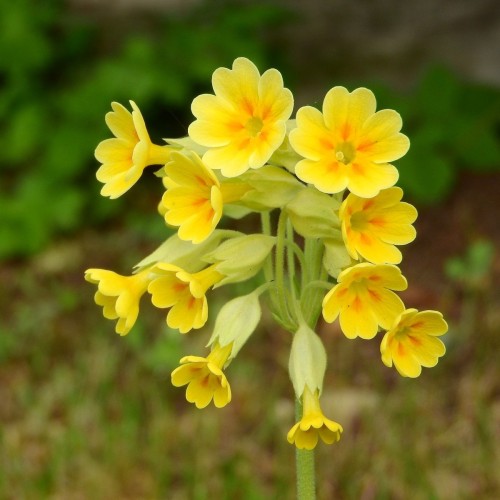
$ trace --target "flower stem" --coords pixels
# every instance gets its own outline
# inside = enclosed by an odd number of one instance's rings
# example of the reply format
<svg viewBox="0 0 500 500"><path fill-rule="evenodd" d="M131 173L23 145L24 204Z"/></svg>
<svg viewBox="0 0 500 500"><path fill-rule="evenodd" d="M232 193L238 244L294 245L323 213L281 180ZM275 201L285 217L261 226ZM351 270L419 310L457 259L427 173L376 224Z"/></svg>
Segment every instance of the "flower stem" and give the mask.
<svg viewBox="0 0 500 500"><path fill-rule="evenodd" d="M313 500L316 498L315 477L315 473L314 450L296 449L296 462L297 496L297 500ZM296 416L296 420L300 421L302 414L302 406L299 400L296 399L295 404Z"/></svg>

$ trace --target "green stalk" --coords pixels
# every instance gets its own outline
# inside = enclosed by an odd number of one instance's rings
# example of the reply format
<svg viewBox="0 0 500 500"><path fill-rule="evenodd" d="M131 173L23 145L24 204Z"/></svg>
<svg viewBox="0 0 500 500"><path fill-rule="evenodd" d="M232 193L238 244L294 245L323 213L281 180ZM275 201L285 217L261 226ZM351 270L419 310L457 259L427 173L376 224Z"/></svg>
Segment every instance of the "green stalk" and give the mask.
<svg viewBox="0 0 500 500"><path fill-rule="evenodd" d="M296 448L297 500L313 500L316 498L315 477L315 471L314 450L305 450ZM300 421L302 414L302 406L299 400L296 398L295 405L296 421Z"/></svg>

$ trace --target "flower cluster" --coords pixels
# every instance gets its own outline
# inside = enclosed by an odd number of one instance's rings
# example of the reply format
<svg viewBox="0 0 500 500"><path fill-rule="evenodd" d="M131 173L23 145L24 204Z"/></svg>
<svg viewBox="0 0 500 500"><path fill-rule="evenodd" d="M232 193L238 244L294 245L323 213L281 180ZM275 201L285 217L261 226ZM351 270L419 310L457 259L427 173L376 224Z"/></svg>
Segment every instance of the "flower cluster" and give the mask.
<svg viewBox="0 0 500 500"><path fill-rule="evenodd" d="M396 184L399 172L391 163L407 153L410 140L401 132L402 120L395 110L376 110L375 95L364 87L352 91L336 86L326 94L320 110L310 106L301 107L292 120L293 97L275 68L261 73L250 60L238 57L231 68L218 68L212 76L213 93L196 96L191 107L195 120L190 124L188 137L167 140L161 145L152 144L139 108L131 101L132 112L115 102L105 119L114 137L99 143L94 156L102 164L96 176L104 185L100 194L116 199L134 186L146 166L157 165L165 190L157 208L166 225L176 231L157 250L137 264L131 277L100 269L88 269L85 279L98 286L94 301L103 308L103 316L116 321L116 333L127 335L138 317L140 297L148 293L155 308L167 309L166 323L183 334L203 327L209 319L209 297L213 289L257 277L254 292L230 300L217 312L207 356L184 356L171 376L174 387L186 386L186 399L202 409L212 402L220 409L231 401L231 388L225 371L257 327L261 316L260 295L269 294L268 306L279 324L292 334L289 372L302 415L288 433L288 441L300 449L313 449L320 440L330 444L339 440L343 427L324 416L320 403L327 358L322 339L314 330L320 315L328 324L338 319L346 338L372 339L384 332L380 347L382 362L406 377L419 377L422 367L433 367L446 350L440 338L448 329L440 312L407 309L396 292L407 289L407 281L397 266L403 258L398 246L410 243L415 237L416 208L402 200L403 192ZM252 212L261 214L262 231L251 235L219 227L223 216L240 219Z"/></svg>

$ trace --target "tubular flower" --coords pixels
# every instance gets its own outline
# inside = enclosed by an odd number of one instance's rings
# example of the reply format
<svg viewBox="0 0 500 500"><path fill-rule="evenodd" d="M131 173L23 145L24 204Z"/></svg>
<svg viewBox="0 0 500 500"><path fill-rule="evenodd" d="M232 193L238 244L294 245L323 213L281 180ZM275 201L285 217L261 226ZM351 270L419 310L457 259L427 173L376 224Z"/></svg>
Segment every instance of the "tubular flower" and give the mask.
<svg viewBox="0 0 500 500"><path fill-rule="evenodd" d="M178 329L182 333L186 333L192 329L198 329L204 326L208 318L208 304L205 294L208 289L223 278L222 274L217 271L215 265L210 266L196 273L191 274L172 264L158 263L151 270L157 277L152 280L148 287L148 291L152 296L152 304L159 308L171 308L166 319L169 328Z"/></svg>
<svg viewBox="0 0 500 500"><path fill-rule="evenodd" d="M396 264L400 263L402 259L402 253L393 245L401 245L409 243L415 239L416 232L412 224L417 216L417 211L412 205L400 201L404 192L397 186L381 191L376 197L369 199L361 198L351 193L347 197L342 204L339 212L341 223L343 238L350 256L354 259L359 260L360 256L367 260L376 264L381 264L385 263Z"/></svg>
<svg viewBox="0 0 500 500"><path fill-rule="evenodd" d="M107 270L99 269L88 269L85 273L85 279L89 282L98 285L98 289L94 297L96 304L103 307L103 314L106 319L118 319L116 326L115 331L122 336L128 334L135 323L139 312L139 303L142 296L146 291L149 283L149 269L143 271L135 275L129 276L123 276Z"/></svg>
<svg viewBox="0 0 500 500"><path fill-rule="evenodd" d="M113 111L106 114L105 119L107 125L115 137L110 139L103 140L97 147L95 151L95 158L102 163L96 174L97 179L104 184L100 194L114 199L119 197L131 188L140 178L145 167L152 165L166 163L172 150L170 146L160 146L152 144L141 113L135 102L131 101L132 113L116 101L111 104Z"/></svg>
<svg viewBox="0 0 500 500"><path fill-rule="evenodd" d="M340 325L343 332L348 338L354 338L358 336L365 339L372 339L376 334L379 326L386 329L391 327L395 318L404 310L404 305L400 298L390 290L403 290L407 288L407 282L398 267L391 265L375 265L368 263L362 263L346 269L338 275L338 283L328 292L323 301L323 318L330 323L340 316Z"/></svg>
<svg viewBox="0 0 500 500"><path fill-rule="evenodd" d="M318 437L327 444L331 444L340 440L340 436L343 430L341 425L329 419L324 416L319 403L319 395L318 391L312 392L306 384L302 398L303 408L303 415L300 421L293 426L288 433L287 439L290 444L295 444L296 448L311 450L315 448L318 442Z"/></svg>
<svg viewBox="0 0 500 500"><path fill-rule="evenodd" d="M419 312L415 309L408 309L397 317L389 331L385 334L380 347L383 363L390 368L394 364L397 370L402 376L416 378L421 374L421 367L433 367L438 363L438 358L444 355L446 350L442 341L436 337L443 335L447 332L448 326L441 313L430 310Z"/></svg>
<svg viewBox="0 0 500 500"><path fill-rule="evenodd" d="M290 91L283 87L282 75L275 69L269 69L261 75L255 65L247 59L240 57L235 60L231 69L219 68L213 73L212 82L215 95L203 94L194 99L191 108L196 120L189 126L189 135L196 142L209 148L202 158L211 169L220 169L224 177L236 177L250 168L256 169L264 165L283 142L286 132L286 123L291 114L293 106L293 97Z"/></svg>
<svg viewBox="0 0 500 500"><path fill-rule="evenodd" d="M191 241L196 244L205 240L213 231L222 217L223 204L236 201L249 189L240 183L229 183L221 184L211 169L204 164L196 153L190 152L184 153L172 152L170 160L163 169L166 175L162 181L167 189L162 198L159 209L167 224L179 227L178 235L180 239Z"/></svg>
<svg viewBox="0 0 500 500"><path fill-rule="evenodd" d="M189 356L183 357L180 361L181 365L172 372L171 376L172 384L177 387L188 385L186 392L186 400L195 404L198 409L205 408L212 400L217 408L221 408L227 405L231 400L231 389L223 370L232 349L232 343L222 347L217 342L207 358L196 356Z"/></svg>
<svg viewBox="0 0 500 500"><path fill-rule="evenodd" d="M331 89L324 98L322 112L310 106L303 107L297 111L297 127L290 132L290 143L295 150L305 158L297 163L295 171L297 176L305 182L314 184L317 189L326 193L337 193L347 188L353 193L361 197L369 198L377 195L380 190L393 186L398 178L398 170L388 162L396 160L404 155L409 147L409 139L400 132L402 121L400 115L392 110L383 110L376 112L376 102L374 94L366 88L359 88L349 93L346 88L337 86Z"/></svg>

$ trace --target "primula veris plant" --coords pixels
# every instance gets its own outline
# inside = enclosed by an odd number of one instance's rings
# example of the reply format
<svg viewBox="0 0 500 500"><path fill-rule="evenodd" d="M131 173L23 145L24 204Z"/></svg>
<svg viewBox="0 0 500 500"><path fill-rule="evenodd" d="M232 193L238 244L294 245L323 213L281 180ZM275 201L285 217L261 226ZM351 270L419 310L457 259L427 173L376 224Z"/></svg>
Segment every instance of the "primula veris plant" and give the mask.
<svg viewBox="0 0 500 500"><path fill-rule="evenodd" d="M306 458L320 441L329 444L339 441L344 428L324 414L320 404L327 359L324 341L315 330L321 315L328 324L338 320L346 338L381 339L382 364L394 368L404 377L418 377L423 367L433 367L446 350L440 337L448 327L440 312L408 309L396 292L407 289L407 281L397 266L403 258L399 247L415 239L416 208L402 200L403 191L395 185L399 173L392 163L407 152L410 140L401 132L402 120L396 110L376 110L376 98L369 89L334 87L325 96L321 110L309 106L301 107L292 120L293 97L274 68L261 73L250 60L238 57L230 68L216 68L212 80L214 93L196 96L191 107L195 119L186 138L166 139L163 145L152 144L139 107L131 101L132 112L115 102L105 119L114 137L99 143L94 156L102 163L96 176L104 185L101 194L115 199L130 189L148 165L158 165L157 174L166 190L158 204L159 214L175 232L150 255L137 264L132 276L122 276L107 270L89 269L84 277L98 288L94 299L108 319L117 320L116 333L127 335L136 321L142 295L148 294L154 306L165 311L167 326L184 334L213 324L207 355L185 355L170 376L174 387L186 387L186 399L200 409L213 403L219 409L231 403L232 394L227 372L232 362L256 330L261 317L262 295L278 324L291 335L289 372L296 398L297 418L286 439L297 448L299 498L311 498L311 460ZM251 279L253 292L227 301L212 322L210 301L215 289ZM245 217L252 212L260 214L261 232L245 234ZM221 228L223 217L236 218L240 231Z"/></svg>

